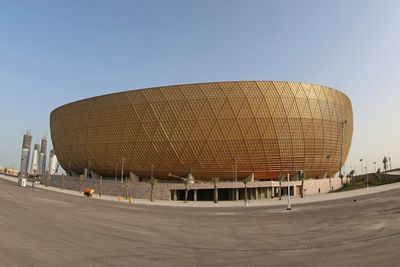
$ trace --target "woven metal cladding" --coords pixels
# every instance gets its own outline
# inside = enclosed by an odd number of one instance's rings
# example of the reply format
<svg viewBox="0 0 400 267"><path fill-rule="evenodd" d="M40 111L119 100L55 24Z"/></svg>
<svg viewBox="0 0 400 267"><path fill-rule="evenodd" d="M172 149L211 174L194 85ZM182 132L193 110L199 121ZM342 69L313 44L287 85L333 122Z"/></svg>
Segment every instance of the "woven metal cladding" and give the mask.
<svg viewBox="0 0 400 267"><path fill-rule="evenodd" d="M135 90L95 97L71 103L55 109L51 114L51 134L55 152L62 167L80 173L84 168L88 168L104 176L115 176L116 170L120 172L123 156L125 172L131 171L140 176L149 177L152 164L157 177L167 177L168 173L184 176L191 172L198 179L215 177L232 179L233 162L236 157L238 178L254 173L256 179L275 178L281 173L304 170L307 177L323 177L327 172L329 176L339 171L341 148L343 148L343 163L347 157L351 143L353 128L353 118L351 102L347 96L337 90L324 86L306 83L258 81L240 81L190 84Z"/></svg>

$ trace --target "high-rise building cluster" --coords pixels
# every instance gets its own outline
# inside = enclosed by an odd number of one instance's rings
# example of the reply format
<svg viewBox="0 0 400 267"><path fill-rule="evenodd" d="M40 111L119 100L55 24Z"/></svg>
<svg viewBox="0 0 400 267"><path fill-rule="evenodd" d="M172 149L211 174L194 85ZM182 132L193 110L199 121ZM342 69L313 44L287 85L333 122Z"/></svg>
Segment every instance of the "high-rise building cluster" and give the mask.
<svg viewBox="0 0 400 267"><path fill-rule="evenodd" d="M46 174L46 169L49 171L50 175L54 175L57 171L58 167L58 163L57 158L53 150L50 151L50 156L48 164L46 163L47 153L47 137L43 137L41 140L41 144L34 144L31 162L30 165L30 160L32 141L32 135L30 131L26 131L23 137L22 149L21 154L20 177L38 176L42 176ZM48 165L48 168L45 167Z"/></svg>

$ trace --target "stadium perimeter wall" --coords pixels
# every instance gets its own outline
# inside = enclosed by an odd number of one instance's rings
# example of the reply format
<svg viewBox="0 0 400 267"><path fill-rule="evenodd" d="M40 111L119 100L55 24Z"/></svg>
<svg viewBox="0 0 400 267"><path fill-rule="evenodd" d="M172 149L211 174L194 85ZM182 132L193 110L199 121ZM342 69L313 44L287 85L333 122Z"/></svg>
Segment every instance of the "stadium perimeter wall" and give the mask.
<svg viewBox="0 0 400 267"><path fill-rule="evenodd" d="M101 189L103 195L120 196L124 196L127 192L129 197L140 199L150 199L150 195L151 187L149 182L134 182L122 183L118 181L103 179ZM99 194L100 190L100 179L75 177L69 176L51 176L47 183L48 187L49 186L83 192L84 188L91 188L95 189L95 194ZM330 192L330 190L335 190L341 187L341 178L326 178L324 179L306 179L304 182L304 195L311 195ZM153 191L153 199L158 200L172 200L173 190L185 190L183 183L160 183L155 184ZM256 181L247 183L248 189L257 188L254 192L258 192L258 189L265 188L271 188L272 192L279 187L279 181ZM244 188L243 182L220 182L216 185L218 189L240 189ZM214 185L210 182L203 181L189 186L190 190L213 189ZM290 184L295 188L294 193L294 197L299 197L299 193L301 186L301 181L291 181ZM261 194L253 193L249 193L251 199L271 198L271 195L260 197ZM282 188L287 187L287 181L281 181ZM41 184L46 184L46 180L43 178L40 179Z"/></svg>

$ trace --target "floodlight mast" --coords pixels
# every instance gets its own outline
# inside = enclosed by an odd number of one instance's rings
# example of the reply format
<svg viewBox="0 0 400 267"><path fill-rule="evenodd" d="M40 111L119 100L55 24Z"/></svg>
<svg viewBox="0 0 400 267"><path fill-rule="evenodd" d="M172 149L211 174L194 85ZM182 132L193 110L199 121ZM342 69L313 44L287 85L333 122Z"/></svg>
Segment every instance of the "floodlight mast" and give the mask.
<svg viewBox="0 0 400 267"><path fill-rule="evenodd" d="M341 124L342 128L341 126L341 143L340 158L340 162L339 177L342 178L343 176L342 172L343 160L343 150L344 134L344 127L347 122L347 120L344 120Z"/></svg>

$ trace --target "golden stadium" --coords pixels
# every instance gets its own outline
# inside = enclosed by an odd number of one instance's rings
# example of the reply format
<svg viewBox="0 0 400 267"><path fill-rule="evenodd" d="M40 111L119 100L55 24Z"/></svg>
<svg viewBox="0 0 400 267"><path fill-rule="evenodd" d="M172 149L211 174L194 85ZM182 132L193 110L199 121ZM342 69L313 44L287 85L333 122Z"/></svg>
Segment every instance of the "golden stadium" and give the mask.
<svg viewBox="0 0 400 267"><path fill-rule="evenodd" d="M234 81L176 85L127 91L89 98L64 105L51 112L51 135L56 155L62 167L80 174L86 168L100 175L113 178L117 170L121 170L123 164L126 173L132 172L140 177L149 178L153 169L154 176L163 179L169 175L184 176L190 173L197 179L209 179L215 177L223 179L232 179L236 172L239 179L252 174L258 180L275 178L282 173L304 171L306 177L320 178L333 175L339 171L341 163L345 162L350 148L353 129L353 118L351 102L346 95L336 90L325 86L307 83L276 81Z"/></svg>

